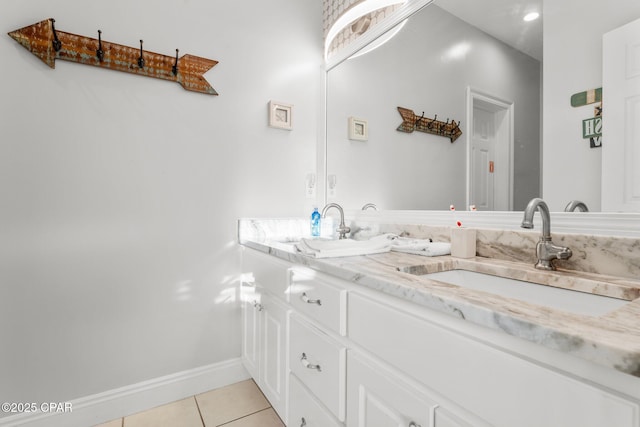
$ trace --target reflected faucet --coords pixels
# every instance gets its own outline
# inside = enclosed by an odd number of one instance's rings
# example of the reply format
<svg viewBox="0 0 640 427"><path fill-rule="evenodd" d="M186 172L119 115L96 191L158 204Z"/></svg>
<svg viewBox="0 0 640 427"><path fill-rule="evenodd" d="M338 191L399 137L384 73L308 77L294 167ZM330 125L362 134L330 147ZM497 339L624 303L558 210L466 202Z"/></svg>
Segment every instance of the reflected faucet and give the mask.
<svg viewBox="0 0 640 427"><path fill-rule="evenodd" d="M361 209L362 211L366 210L370 208L376 211L378 210L376 205L373 203L366 203Z"/></svg>
<svg viewBox="0 0 640 427"><path fill-rule="evenodd" d="M557 246L552 242L550 230L550 215L548 206L541 198L534 198L528 204L524 212L524 217L521 226L523 228L531 229L534 227L533 222L533 217L536 210L539 210L542 218L542 234L536 246L537 261L534 268L545 270L554 270L556 269L552 262L555 259L569 259L572 255L572 251L567 247Z"/></svg>
<svg viewBox="0 0 640 427"><path fill-rule="evenodd" d="M564 210L566 212L572 212L576 210L576 209L580 209L583 212L589 212L589 210L587 206L584 202L577 200L571 200L566 206Z"/></svg>
<svg viewBox="0 0 640 427"><path fill-rule="evenodd" d="M339 239L346 239L346 234L350 232L350 228L345 225L344 218L344 212L342 207L336 203L328 203L322 210L321 216L324 218L326 217L326 213L331 207L335 208L339 211L340 215L340 225L336 230L339 234Z"/></svg>

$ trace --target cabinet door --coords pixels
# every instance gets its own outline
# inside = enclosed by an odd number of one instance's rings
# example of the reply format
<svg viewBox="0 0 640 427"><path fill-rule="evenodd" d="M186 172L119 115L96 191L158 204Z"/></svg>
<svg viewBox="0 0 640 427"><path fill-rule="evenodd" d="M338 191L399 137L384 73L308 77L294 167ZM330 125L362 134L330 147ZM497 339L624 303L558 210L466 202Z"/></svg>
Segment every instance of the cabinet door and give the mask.
<svg viewBox="0 0 640 427"><path fill-rule="evenodd" d="M347 427L429 427L429 413L436 405L434 401L428 397L424 391L410 384L397 372L392 372L382 365L360 354L349 351L347 358Z"/></svg>
<svg viewBox="0 0 640 427"><path fill-rule="evenodd" d="M286 347L287 325L287 308L274 297L265 292L262 297L261 342L261 361L259 383L260 387L274 409L286 423Z"/></svg>
<svg viewBox="0 0 640 427"><path fill-rule="evenodd" d="M242 282L241 287L241 298L242 302L241 306L242 318L242 360L245 367L252 377L256 380L259 376L260 344L260 334L261 312L263 310L261 289L253 282Z"/></svg>

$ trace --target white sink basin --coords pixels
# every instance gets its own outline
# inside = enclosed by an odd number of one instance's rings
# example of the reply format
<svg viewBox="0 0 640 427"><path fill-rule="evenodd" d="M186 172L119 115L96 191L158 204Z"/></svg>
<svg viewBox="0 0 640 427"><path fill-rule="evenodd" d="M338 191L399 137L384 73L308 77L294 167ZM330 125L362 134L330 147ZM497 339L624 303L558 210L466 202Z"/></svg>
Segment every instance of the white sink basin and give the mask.
<svg viewBox="0 0 640 427"><path fill-rule="evenodd" d="M438 272L418 275L421 277L475 290L485 291L493 294L582 315L597 316L604 315L625 305L630 301L604 296L548 286L519 280L459 269L454 269L448 271Z"/></svg>

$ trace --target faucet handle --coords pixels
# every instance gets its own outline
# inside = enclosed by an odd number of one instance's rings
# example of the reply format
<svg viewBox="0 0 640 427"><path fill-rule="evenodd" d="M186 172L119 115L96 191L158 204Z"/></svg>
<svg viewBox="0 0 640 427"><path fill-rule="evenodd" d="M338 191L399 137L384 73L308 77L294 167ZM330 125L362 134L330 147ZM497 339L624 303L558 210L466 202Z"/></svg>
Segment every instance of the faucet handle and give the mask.
<svg viewBox="0 0 640 427"><path fill-rule="evenodd" d="M349 226L341 226L336 229L336 232L340 233L339 234L339 239L344 239L348 238L346 236L347 233L350 233L351 230Z"/></svg>

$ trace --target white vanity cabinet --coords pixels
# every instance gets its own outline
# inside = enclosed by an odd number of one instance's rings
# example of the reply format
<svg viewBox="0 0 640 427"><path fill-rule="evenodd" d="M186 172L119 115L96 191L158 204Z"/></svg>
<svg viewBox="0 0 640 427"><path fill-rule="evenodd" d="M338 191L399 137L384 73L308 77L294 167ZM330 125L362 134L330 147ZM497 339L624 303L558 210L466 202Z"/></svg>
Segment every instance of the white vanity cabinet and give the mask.
<svg viewBox="0 0 640 427"><path fill-rule="evenodd" d="M503 427L640 427L640 393L634 388L636 378L592 365L587 362L416 304L246 248L242 273L255 279L243 279L243 362L287 426L330 427Z"/></svg>

